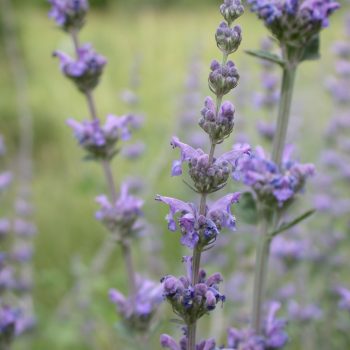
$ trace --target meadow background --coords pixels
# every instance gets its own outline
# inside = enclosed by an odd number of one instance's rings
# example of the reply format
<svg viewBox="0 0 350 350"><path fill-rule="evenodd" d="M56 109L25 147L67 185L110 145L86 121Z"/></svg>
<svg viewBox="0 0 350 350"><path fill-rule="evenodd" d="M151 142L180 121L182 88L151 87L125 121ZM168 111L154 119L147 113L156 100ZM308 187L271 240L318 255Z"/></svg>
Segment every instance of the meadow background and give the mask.
<svg viewBox="0 0 350 350"><path fill-rule="evenodd" d="M111 287L125 288L124 268L117 247L99 274L90 274L91 260L109 235L94 218L95 205L94 197L104 191L104 181L99 165L82 161L83 152L77 146L65 121L69 117L84 119L87 115L85 101L72 84L62 77L52 51L59 49L72 50L70 40L47 17L48 6L45 2L17 0L15 4L18 38L28 77L30 104L34 118L34 165L33 188L35 208L35 219L39 232L35 239L34 274L34 298L38 324L35 332L16 343L15 349L131 349L114 325L117 321L117 314L107 298L107 290ZM170 177L171 161L177 157L177 152L170 149L169 141L175 130L179 130L179 116L182 112L181 99L191 57L196 53L200 60L203 97L209 92L206 84L210 61L219 57L214 38L216 27L221 19L217 8L221 1L139 1L95 1L82 33L82 41L92 42L97 50L109 59L100 85L95 94L100 116L110 113L121 115L129 110L120 97L121 91L129 86L130 74L136 56L140 63L139 111L144 115L144 125L134 136L146 143L146 151L142 158L135 162L120 159L113 163L118 183L128 175L140 176L145 182L145 218L151 223L150 238L145 237L137 243L136 263L140 271L154 256L146 250L152 245L159 246L156 257L163 262L147 274L156 279L167 273L182 273L179 257L185 254L178 242L178 235L169 233L164 219L166 208L154 202L154 195L159 193L184 199L191 197L181 179ZM333 59L329 46L343 35L344 8L332 17L330 29L322 33L321 60L304 63L298 73L293 109L301 125L294 136L303 162L313 162L318 158L323 139L323 135L332 111L331 101L324 88L324 79L333 72ZM241 48L233 58L240 71L242 81L231 98L237 108L236 121L242 125L254 144L258 141L254 124L260 115L251 102L253 93L260 90L259 66L255 59L245 54L243 50L258 48L261 39L268 34L262 24L248 11L239 21L243 29L243 40ZM4 135L14 167L19 134L13 81L3 46L0 40L0 132ZM157 342L159 333L172 327L169 307L164 304L161 326L154 331L154 349L160 348ZM288 349L302 349L292 341ZM229 244L235 245L233 235ZM233 133L232 144L237 134Z"/></svg>

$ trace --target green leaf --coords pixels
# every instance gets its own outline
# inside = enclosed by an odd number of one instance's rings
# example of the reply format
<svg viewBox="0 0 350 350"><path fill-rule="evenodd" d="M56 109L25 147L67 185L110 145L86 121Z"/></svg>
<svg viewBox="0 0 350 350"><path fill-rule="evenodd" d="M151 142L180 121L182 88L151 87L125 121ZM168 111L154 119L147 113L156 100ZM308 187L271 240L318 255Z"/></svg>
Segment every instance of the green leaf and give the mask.
<svg viewBox="0 0 350 350"><path fill-rule="evenodd" d="M245 50L246 53L252 56L265 60L275 63L281 66L282 68L285 64L285 61L279 56L270 52L262 50Z"/></svg>
<svg viewBox="0 0 350 350"><path fill-rule="evenodd" d="M316 209L312 209L299 216L293 220L289 222L285 223L284 222L281 226L271 233L268 235L272 238L277 235L297 225L297 224L311 216L311 215L315 213Z"/></svg>
<svg viewBox="0 0 350 350"><path fill-rule="evenodd" d="M316 60L320 58L320 51L319 53L320 47L320 40L319 35L318 35L314 37L304 49L303 55L302 56L301 61L312 60Z"/></svg>
<svg viewBox="0 0 350 350"><path fill-rule="evenodd" d="M257 206L254 198L251 192L244 192L241 196L239 201L236 207L235 213L238 219L248 224L256 224L258 221L258 217Z"/></svg>

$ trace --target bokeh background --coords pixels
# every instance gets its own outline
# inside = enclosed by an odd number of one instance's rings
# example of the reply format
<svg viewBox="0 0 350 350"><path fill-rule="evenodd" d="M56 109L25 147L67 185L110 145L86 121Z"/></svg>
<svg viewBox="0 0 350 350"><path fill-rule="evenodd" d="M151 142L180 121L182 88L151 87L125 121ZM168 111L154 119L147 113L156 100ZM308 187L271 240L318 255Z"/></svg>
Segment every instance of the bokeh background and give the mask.
<svg viewBox="0 0 350 350"><path fill-rule="evenodd" d="M16 342L15 349L132 349L124 331L118 326L118 316L108 299L107 292L110 287L126 288L123 265L117 245L98 273L91 272L91 263L109 235L94 218L94 212L97 208L93 198L106 190L100 166L82 160L83 152L77 145L64 121L69 117L82 119L88 116L84 98L60 73L57 60L52 57L52 52L58 48L73 52L70 39L56 27L47 15L49 5L43 0L18 0L14 2L16 33L28 80L28 95L33 118L34 147L33 156L33 201L35 205L35 221L39 229L35 241L33 294L37 319L36 330ZM180 178L170 178L170 163L179 155L168 145L172 135L185 133L180 119L184 111L185 83L195 59L199 71L200 93L202 98L198 106L198 117L203 99L209 92L206 83L211 59L221 57L215 45L214 34L221 17L218 10L219 0L120 0L116 1L94 0L81 36L82 41L90 42L109 60L101 83L95 94L100 117L111 113L122 115L131 109L121 98L122 91L130 87L132 76L139 79L137 112L144 115L144 124L134 135L134 140L141 140L145 145L145 153L136 162L120 157L114 161L113 166L118 184L128 176L140 177L144 182L145 216L151 227L136 244L134 255L138 270L157 280L163 275L183 273L180 258L187 252L179 244L179 235L167 231L165 220L166 208L153 200L157 193L189 200L193 197ZM300 159L305 162L317 162L324 147L324 134L334 109L332 102L324 87L325 80L334 70L334 58L330 49L335 40L343 37L343 18L346 11L346 6L331 19L331 27L322 33L321 60L303 63L298 73L293 108L295 119L291 141L296 143ZM256 122L263 115L252 103L254 94L261 89L260 74L261 67L257 60L247 55L243 50L258 48L267 31L255 17L247 11L239 21L243 29L243 41L240 49L233 58L241 73L240 85L230 97L236 106L237 129L228 143L236 142L244 133L253 145L265 142L257 137ZM0 130L6 140L8 151L8 165L15 170L19 138L18 117L13 79L4 47L4 31L0 25ZM328 319L314 325L294 328L288 349L348 349L350 344L344 336L332 334L326 339L336 338L336 343L320 344L318 337L327 327ZM226 248L218 248L215 257L227 256L226 275L230 276L238 267L236 256L238 243L251 233L245 231L243 239L230 234ZM163 305L159 324L152 335L154 349L160 348L157 342L160 333L168 329L173 333L177 326L170 322L171 315L169 305ZM322 279L305 281L307 291L320 288L328 282ZM239 309L234 302L228 301L224 308L230 320ZM224 342L225 327L217 316L216 331ZM208 269L213 271L219 268L214 259ZM211 323L203 320L203 335ZM249 310L249 296L247 291L245 308ZM310 236L317 240L317 227ZM247 256L248 266L253 256L250 251ZM318 216L312 219L316 228ZM286 279L294 280L296 276L290 275ZM309 338L308 345L300 341ZM322 191L322 187L311 190ZM313 273L323 276L321 271Z"/></svg>

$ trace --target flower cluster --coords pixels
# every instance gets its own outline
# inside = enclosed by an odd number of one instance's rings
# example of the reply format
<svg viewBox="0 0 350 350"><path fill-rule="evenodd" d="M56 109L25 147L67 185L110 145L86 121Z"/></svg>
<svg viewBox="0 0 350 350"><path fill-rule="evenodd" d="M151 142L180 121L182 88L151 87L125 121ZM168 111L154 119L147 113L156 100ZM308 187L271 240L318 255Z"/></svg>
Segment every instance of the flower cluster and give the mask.
<svg viewBox="0 0 350 350"><path fill-rule="evenodd" d="M185 335L180 341L179 344L170 336L166 334L162 334L160 338L160 343L163 348L166 348L172 350L187 350L187 344L186 346L187 339ZM216 344L215 340L211 338L211 339L206 340L202 340L199 344L196 344L195 349L196 350L216 350Z"/></svg>
<svg viewBox="0 0 350 350"><path fill-rule="evenodd" d="M328 18L333 12L339 8L339 4L333 0L269 0L249 0L248 2L251 6L251 10L257 13L258 17L264 21L265 25L279 41L281 45L293 50L303 50L318 33L324 28L328 26ZM294 57L298 60L302 57ZM300 52L296 55L299 56Z"/></svg>
<svg viewBox="0 0 350 350"><path fill-rule="evenodd" d="M246 350L250 349L255 350L273 350L282 349L288 341L288 336L285 331L286 322L284 320L276 318L276 314L281 305L277 302L272 302L269 308L266 320L265 320L262 334L260 335L255 334L253 330L249 329L237 330L239 329L232 328L228 330L227 348L237 350Z"/></svg>
<svg viewBox="0 0 350 350"><path fill-rule="evenodd" d="M173 162L172 173L173 176L178 176L182 174L182 166L183 162L188 163L189 169L189 173L194 183L196 190L200 193L210 193L218 190L225 185L230 175L236 171L236 165L239 159L250 153L250 146L242 144L237 144L229 151L217 158L210 160L210 156L200 149L195 149L188 145L181 142L177 137L173 137L171 144L174 148L179 148L181 153L181 159Z"/></svg>
<svg viewBox="0 0 350 350"><path fill-rule="evenodd" d="M87 0L48 0L52 7L49 13L49 17L53 19L59 27L66 31L75 30L79 30L84 24L85 16L89 6Z"/></svg>
<svg viewBox="0 0 350 350"><path fill-rule="evenodd" d="M105 58L101 55L95 52L90 44L85 44L77 49L77 54L78 56L75 60L65 53L58 51L54 51L54 56L58 57L60 61L60 66L63 73L66 76L74 82L79 90L84 93L92 90L98 85L103 69L107 62Z"/></svg>
<svg viewBox="0 0 350 350"><path fill-rule="evenodd" d="M216 308L217 303L225 301L225 296L219 292L218 284L223 281L223 279L220 273L215 273L207 278L205 270L200 270L198 284L197 282L194 286L191 281L192 277L191 271L186 277L182 276L178 278L170 275L166 276L162 279L164 296L171 305L175 314L185 321L186 324L190 325L194 323L204 315ZM188 261L187 263L191 263L191 259L187 257Z"/></svg>
<svg viewBox="0 0 350 350"><path fill-rule="evenodd" d="M73 119L67 120L67 124L72 128L74 135L81 147L85 149L88 153L90 158L98 160L111 160L117 151L116 148L116 143L120 140L127 140L130 136L130 127L133 123L134 117L130 115L119 117L112 115L108 115L105 124L101 126L100 120L96 119L88 121L79 122Z"/></svg>
<svg viewBox="0 0 350 350"><path fill-rule="evenodd" d="M291 159L292 150L287 146L282 162L280 170L277 165L271 161L261 147L257 147L249 158L244 158L239 161L239 169L241 173L241 180L245 185L250 186L260 200L271 205L281 207L290 202L299 191L303 190L306 179L314 174L315 170L313 164L301 164Z"/></svg>
<svg viewBox="0 0 350 350"><path fill-rule="evenodd" d="M235 231L236 223L235 217L231 214L231 205L238 202L241 193L233 193L225 196L218 200L208 207L207 206L205 215L201 215L194 204L184 202L175 198L161 196L157 195L156 200L160 201L168 205L170 210L166 218L169 230L176 231L177 226L175 219L175 214L180 213L180 216L178 221L182 234L181 243L186 246L192 249L197 245L202 248L206 247L215 241L217 236L222 228L228 228Z"/></svg>
<svg viewBox="0 0 350 350"><path fill-rule="evenodd" d="M120 194L117 200L112 204L106 195L99 195L96 199L101 208L96 213L96 219L100 221L113 233L118 233L118 238L122 238L127 235L131 235L135 229L135 224L142 214L141 209L144 201L130 194L129 193L129 187L127 183L123 183L121 187Z"/></svg>
<svg viewBox="0 0 350 350"><path fill-rule="evenodd" d="M115 289L111 289L109 292L109 297L112 303L116 305L125 325L131 330L135 330L143 332L148 330L152 319L156 311L158 306L163 301L162 286L150 280L140 278L137 282L137 294L127 297L125 297L122 293Z"/></svg>

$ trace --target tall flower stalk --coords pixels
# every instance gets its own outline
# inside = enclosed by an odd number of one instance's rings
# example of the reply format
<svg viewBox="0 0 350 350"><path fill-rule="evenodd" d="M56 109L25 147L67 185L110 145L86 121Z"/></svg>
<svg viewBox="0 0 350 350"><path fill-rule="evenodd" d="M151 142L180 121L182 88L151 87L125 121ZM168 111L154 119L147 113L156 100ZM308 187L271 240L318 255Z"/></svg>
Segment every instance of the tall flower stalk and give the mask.
<svg viewBox="0 0 350 350"><path fill-rule="evenodd" d="M125 266L128 283L128 297L123 296L119 291L112 289L109 294L111 301L116 304L123 321L130 330L138 332L145 332L149 327L156 308L160 300L160 288L145 278L136 275L130 244L140 230L139 219L142 213L143 200L135 197L130 193L130 187L127 182L123 183L118 192L111 165L112 161L119 151L117 147L120 141L127 140L130 136L130 128L134 127L137 121L133 115L126 115L119 117L112 115L108 115L103 126L98 114L93 93L99 82L107 61L104 57L94 51L90 44L81 44L79 40L79 32L85 22L85 17L88 10L88 0L49 0L52 6L50 15L62 29L70 35L75 51L74 59L62 52L56 51L53 55L59 58L63 74L73 82L86 99L90 120L79 122L73 119L67 121L80 145L87 153L86 159L97 161L102 166L109 195L99 195L96 200L100 207L96 214L96 219L102 223L111 233L115 241L119 243Z"/></svg>
<svg viewBox="0 0 350 350"><path fill-rule="evenodd" d="M275 168L274 172L282 175L281 181L286 184L278 184L281 188L273 188L277 183L271 183L276 203L271 202L269 198L261 196L261 192L255 186L255 191L258 195L259 229L260 241L257 249L252 316L252 327L257 334L261 334L263 326L262 321L262 306L265 296L265 288L270 246L274 233L278 229L281 216L289 205L294 196L303 186L306 177L312 174L311 166L298 168L299 180L296 185L288 184L287 164L284 156L286 139L289 121L296 71L301 61L318 58L319 32L328 25L328 18L340 5L334 1L322 0L323 1L309 0L300 1L296 0L288 0L267 2L263 0L250 0L251 8L265 24L279 44L282 53L281 57L265 52L249 52L255 56L277 63L282 67L283 73L280 98L276 128L273 144L271 161Z"/></svg>
<svg viewBox="0 0 350 350"><path fill-rule="evenodd" d="M173 137L171 144L174 148L180 148L181 158L173 163L172 176L178 176L182 174L182 163L188 163L189 174L194 184L189 186L199 194L199 206L169 197L159 196L155 198L169 206L171 212L167 215L168 227L172 232L176 230L175 214L180 213L180 217L178 221L182 234L181 243L191 249L192 255L184 258L187 269L187 277L164 276L163 280L164 296L172 306L173 310L183 321L185 325L185 337L181 340L181 344L185 344L187 350L194 350L202 346L212 350L215 346L215 341L211 339L197 344L197 323L200 318L214 309L219 301L224 301L225 297L219 291L218 285L222 280L221 274L217 273L207 278L206 273L201 267L201 259L203 252L213 247L220 231L224 228L235 229L235 219L230 210L232 204L238 201L239 193L228 194L208 206L208 195L224 188L231 173L235 171L237 160L249 151L249 146L236 145L229 151L218 157L215 156L216 146L230 136L234 125L234 106L228 101L222 102L224 96L237 86L239 77L236 66L232 61L228 61L228 57L238 49L241 41L241 27L232 25L234 21L243 14L244 10L240 0L226 0L220 7L220 11L225 20L219 26L215 35L217 45L222 53L221 63L215 60L211 64L209 78L209 88L215 96L215 101L210 97L206 98L204 107L201 112L200 126L208 136L210 150L208 154L199 148L195 149L180 141L177 137ZM164 334L161 338L161 346L173 349L177 349L175 340Z"/></svg>

